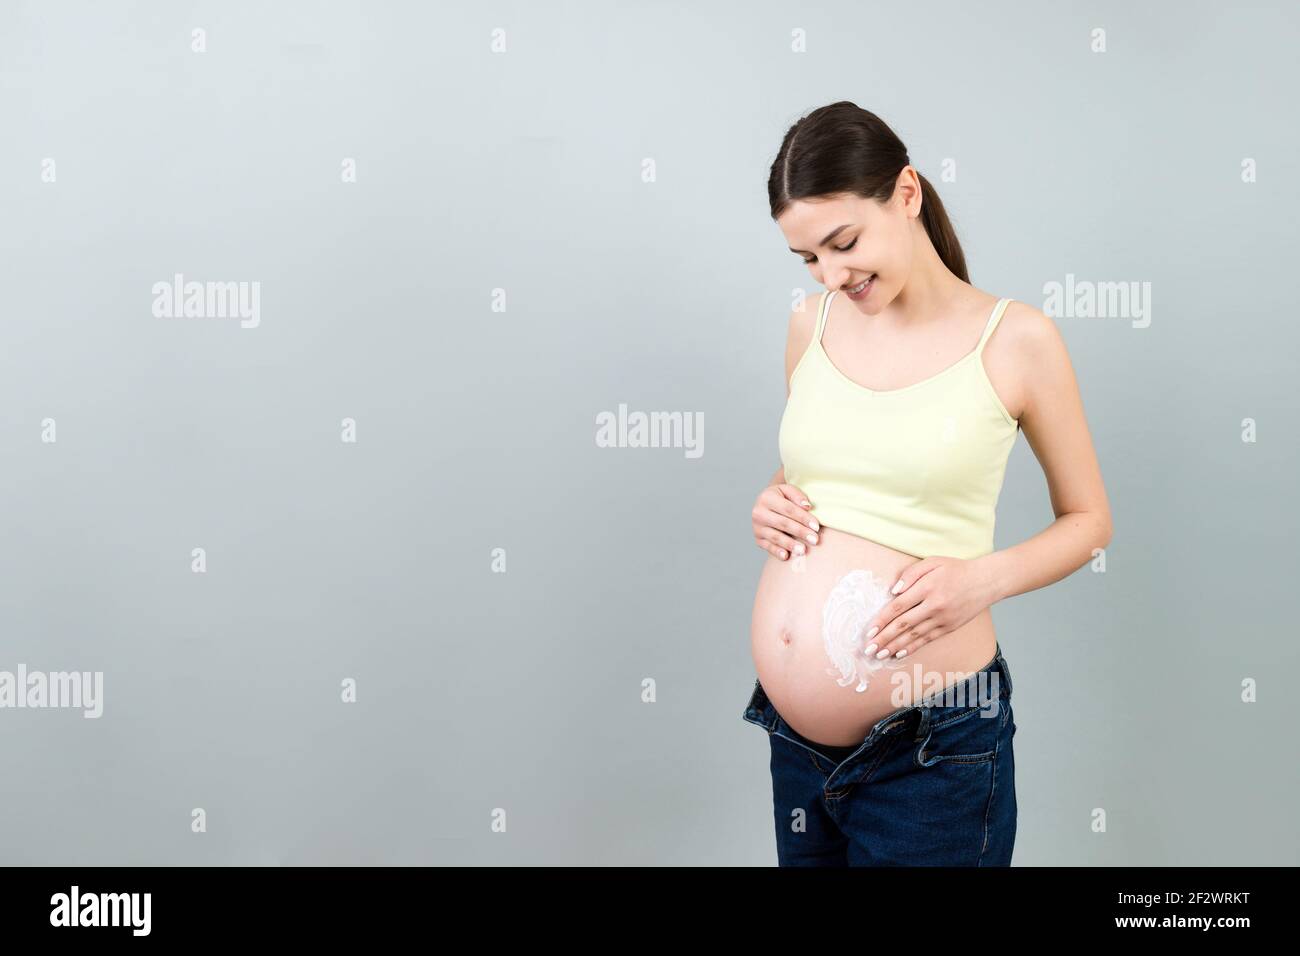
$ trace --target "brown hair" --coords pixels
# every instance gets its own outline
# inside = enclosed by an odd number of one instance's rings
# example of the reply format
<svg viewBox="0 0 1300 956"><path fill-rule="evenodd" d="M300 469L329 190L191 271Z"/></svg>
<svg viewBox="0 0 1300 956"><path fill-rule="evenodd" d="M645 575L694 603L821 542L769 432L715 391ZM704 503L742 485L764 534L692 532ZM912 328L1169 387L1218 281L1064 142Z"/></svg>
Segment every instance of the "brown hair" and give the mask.
<svg viewBox="0 0 1300 956"><path fill-rule="evenodd" d="M879 117L849 101L839 101L816 109L796 122L786 133L771 168L768 187L772 219L779 217L793 201L846 193L884 203L892 197L898 175L910 162L905 145ZM964 256L952 225L933 185L917 170L922 190L921 221L943 264L964 282L970 283Z"/></svg>

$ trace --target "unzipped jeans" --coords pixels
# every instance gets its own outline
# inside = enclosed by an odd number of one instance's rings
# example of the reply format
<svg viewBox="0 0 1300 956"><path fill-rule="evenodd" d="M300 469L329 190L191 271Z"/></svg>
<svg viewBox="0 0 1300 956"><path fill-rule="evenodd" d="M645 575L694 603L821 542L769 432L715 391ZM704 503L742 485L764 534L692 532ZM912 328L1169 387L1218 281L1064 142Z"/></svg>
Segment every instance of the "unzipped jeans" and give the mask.
<svg viewBox="0 0 1300 956"><path fill-rule="evenodd" d="M1012 677L998 645L988 666L955 685L924 697L922 703L897 710L879 720L845 760L830 757L784 722L757 680L742 718L764 729L769 735L778 866L1006 866L1011 862L1017 819L1012 741L1016 729L1011 705Z"/></svg>

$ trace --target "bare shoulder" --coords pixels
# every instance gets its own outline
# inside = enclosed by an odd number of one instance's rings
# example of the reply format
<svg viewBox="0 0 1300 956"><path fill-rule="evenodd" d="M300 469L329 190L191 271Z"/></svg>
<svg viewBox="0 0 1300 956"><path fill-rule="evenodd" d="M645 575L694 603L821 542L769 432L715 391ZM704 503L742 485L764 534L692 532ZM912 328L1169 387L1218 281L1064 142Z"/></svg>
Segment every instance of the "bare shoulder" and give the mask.
<svg viewBox="0 0 1300 956"><path fill-rule="evenodd" d="M801 336L807 341L811 339L815 327L823 293L813 293L804 297L800 306L792 309L789 318L789 333L792 338Z"/></svg>
<svg viewBox="0 0 1300 956"><path fill-rule="evenodd" d="M1059 372L1070 364L1065 341L1056 322L1034 306L1014 299L1007 307L997 329L990 338L987 348L993 351L990 362L998 353L1026 371L1040 371L1051 374ZM1002 341L995 347L993 340L998 338Z"/></svg>
<svg viewBox="0 0 1300 956"><path fill-rule="evenodd" d="M997 326L986 344L983 359L986 370L1010 415L1019 420L1043 381L1067 379L1071 374L1065 342L1055 322L1033 305L1013 299L1007 306Z"/></svg>
<svg viewBox="0 0 1300 956"><path fill-rule="evenodd" d="M821 294L815 294L804 297L801 308L796 308L791 311L788 325L785 362L787 393L789 393L790 381L794 370L812 342L821 301Z"/></svg>
<svg viewBox="0 0 1300 956"><path fill-rule="evenodd" d="M1051 343L1062 341L1057 327L1054 321L1033 305L1014 299L1009 302L998 328L1004 328L1008 331L1004 338L1014 339L1023 347L1034 348L1050 347Z"/></svg>

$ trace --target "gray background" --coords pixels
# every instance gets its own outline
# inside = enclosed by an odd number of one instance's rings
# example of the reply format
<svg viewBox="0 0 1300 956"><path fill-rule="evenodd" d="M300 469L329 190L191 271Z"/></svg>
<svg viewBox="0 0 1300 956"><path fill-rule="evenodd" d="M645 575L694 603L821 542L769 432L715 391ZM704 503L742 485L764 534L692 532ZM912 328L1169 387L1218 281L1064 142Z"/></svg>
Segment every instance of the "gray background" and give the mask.
<svg viewBox="0 0 1300 956"><path fill-rule="evenodd" d="M67 710L0 710L0 861L12 864L205 863L774 864L767 736L739 718L754 682L747 633L762 554L750 536L749 507L776 467L786 325L793 289L819 292L768 216L764 181L784 130L813 107L849 98L890 122L951 209L977 287L1043 306L1043 283L1079 279L1152 282L1152 323L1061 317L1114 510L1107 567L995 605L994 624L1015 677L1019 822L1015 864L1296 864L1295 624L1296 326L1293 285L1299 139L1294 122L1296 16L1291 5L1148 4L566 3L6 4L0 14L0 252L5 309L0 328L0 669L104 671L104 717ZM193 279L261 282L261 322L153 318L151 286L178 271ZM704 415L704 457L673 448L596 448L594 416L619 406ZM1021 436L1012 454L996 526L998 548L1021 542L1053 520L1042 472ZM1259 680L1258 703L1239 702L1242 679ZM358 183L340 183L342 158L357 158ZM358 443L339 441L342 418L358 420ZM190 572L192 548L207 548L208 573ZM491 549L506 548L508 573L491 574ZM358 680L358 703L339 702L345 677ZM1258 183L1241 182L1242 158L1258 160ZM207 833L190 832L191 808L207 810ZM57 419L57 444L39 441L43 418ZM1090 832L1092 808L1107 809L1108 832ZM1108 52L1090 52L1092 28L1106 28ZM790 52L791 30L807 30L808 53ZM207 53L190 51L192 28L207 30ZM1240 441L1245 417L1258 421L1258 443ZM492 29L505 29L508 53L491 53ZM642 679L657 681L657 703L641 703ZM40 181L43 158L56 159L57 183ZM490 832L495 807L507 810L507 833ZM939 181L943 159L957 161L957 182ZM642 158L656 160L657 182L641 182Z"/></svg>

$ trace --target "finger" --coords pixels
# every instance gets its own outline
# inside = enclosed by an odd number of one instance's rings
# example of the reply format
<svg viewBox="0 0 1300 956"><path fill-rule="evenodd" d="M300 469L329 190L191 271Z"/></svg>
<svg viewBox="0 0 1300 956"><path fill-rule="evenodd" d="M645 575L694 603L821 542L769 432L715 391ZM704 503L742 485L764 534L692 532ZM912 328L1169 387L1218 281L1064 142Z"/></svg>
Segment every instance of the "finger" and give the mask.
<svg viewBox="0 0 1300 956"><path fill-rule="evenodd" d="M806 495L799 489L795 486L787 483L781 483L776 486L786 498L801 507L806 509L812 507Z"/></svg>
<svg viewBox="0 0 1300 956"><path fill-rule="evenodd" d="M817 543L819 539L818 531L811 530L809 525L802 523L794 518L770 509L757 509L754 521L760 525L770 527L789 536L792 544L796 539L811 545Z"/></svg>
<svg viewBox="0 0 1300 956"><path fill-rule="evenodd" d="M877 650L870 655L878 660L892 656L898 651L904 649L914 638L913 630L930 619L931 608L922 602L913 608L896 618L877 635Z"/></svg>
<svg viewBox="0 0 1300 956"><path fill-rule="evenodd" d="M934 637L918 636L903 648L895 651L889 659L892 661L909 656L909 654L914 654L932 641Z"/></svg>
<svg viewBox="0 0 1300 956"><path fill-rule="evenodd" d="M805 554L807 546L805 543L778 530L770 527L762 527L758 536L764 541L775 547L794 554Z"/></svg>
<svg viewBox="0 0 1300 956"><path fill-rule="evenodd" d="M899 617L921 603L927 595L920 589L906 591L888 602L876 613L864 637L869 646L863 651L871 656L884 647L886 642L897 636L897 629L889 630L896 624Z"/></svg>
<svg viewBox="0 0 1300 956"><path fill-rule="evenodd" d="M794 522L816 533L820 531L820 524L808 509L804 508L784 494L776 493L759 500L759 504L764 505ZM778 489L785 486L774 486Z"/></svg>
<svg viewBox="0 0 1300 956"><path fill-rule="evenodd" d="M891 589L891 594L901 594L927 573L939 565L931 559L921 559L905 567L898 576L897 580Z"/></svg>
<svg viewBox="0 0 1300 956"><path fill-rule="evenodd" d="M916 626L902 636L903 645L892 652L891 659L900 659L905 656L913 655L922 647L934 640L937 636L937 626L931 621Z"/></svg>

